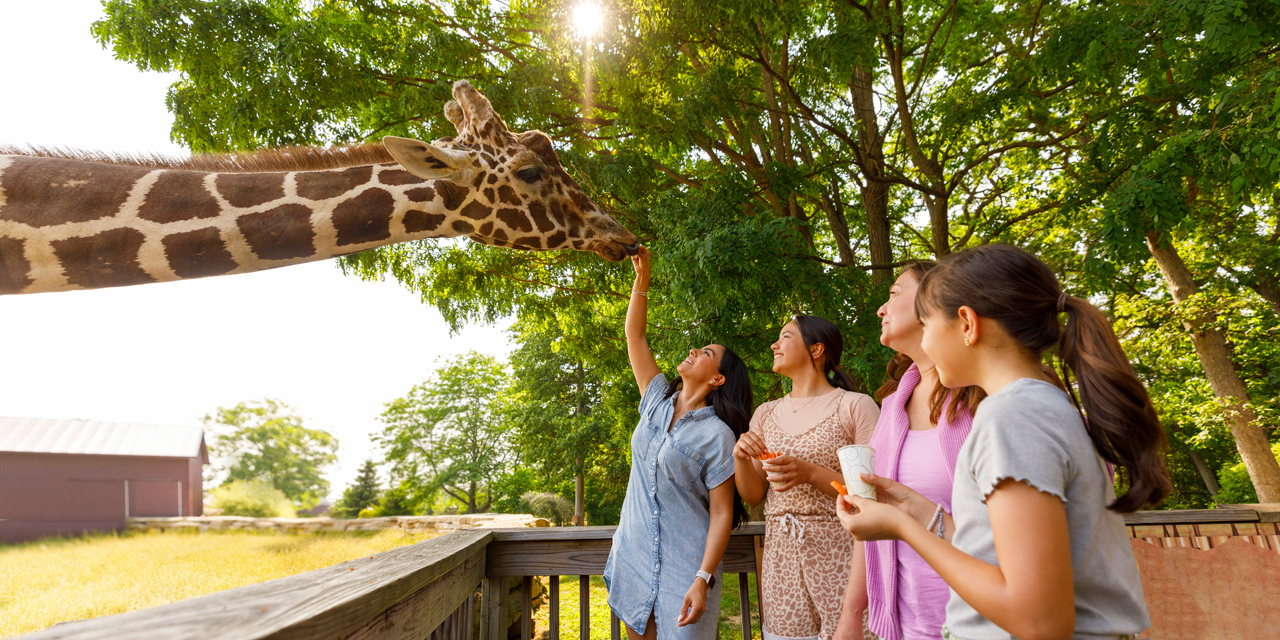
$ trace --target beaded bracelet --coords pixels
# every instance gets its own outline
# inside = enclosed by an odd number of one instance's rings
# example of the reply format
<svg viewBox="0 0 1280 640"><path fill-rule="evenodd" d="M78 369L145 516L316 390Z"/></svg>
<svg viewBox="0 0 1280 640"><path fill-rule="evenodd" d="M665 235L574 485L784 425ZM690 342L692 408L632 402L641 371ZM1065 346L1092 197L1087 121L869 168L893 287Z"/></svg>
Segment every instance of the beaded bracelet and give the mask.
<svg viewBox="0 0 1280 640"><path fill-rule="evenodd" d="M941 515L943 507L942 504L938 504L933 515L930 520L928 525L926 527L927 530L933 530L935 522L941 521ZM940 538L942 533L939 533Z"/></svg>
<svg viewBox="0 0 1280 640"><path fill-rule="evenodd" d="M633 295L639 295L643 297L647 298L647 292L643 292L639 291L633 289L632 292Z"/></svg>

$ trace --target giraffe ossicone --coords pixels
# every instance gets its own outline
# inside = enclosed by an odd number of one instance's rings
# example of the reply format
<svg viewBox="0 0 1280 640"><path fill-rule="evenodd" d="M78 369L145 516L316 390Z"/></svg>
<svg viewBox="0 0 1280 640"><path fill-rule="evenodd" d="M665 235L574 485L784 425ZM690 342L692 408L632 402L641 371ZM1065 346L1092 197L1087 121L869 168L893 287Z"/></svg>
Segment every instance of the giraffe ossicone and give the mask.
<svg viewBox="0 0 1280 640"><path fill-rule="evenodd" d="M465 81L458 81L444 111L459 135L430 142L388 136L382 143L326 149L311 147L195 157L181 160L39 150L0 149L0 295L99 288L250 272L337 256L405 241L464 236L486 245L526 250L577 249L617 262L636 251L637 238L592 201L562 167L548 135L538 131L511 133L485 96Z"/></svg>

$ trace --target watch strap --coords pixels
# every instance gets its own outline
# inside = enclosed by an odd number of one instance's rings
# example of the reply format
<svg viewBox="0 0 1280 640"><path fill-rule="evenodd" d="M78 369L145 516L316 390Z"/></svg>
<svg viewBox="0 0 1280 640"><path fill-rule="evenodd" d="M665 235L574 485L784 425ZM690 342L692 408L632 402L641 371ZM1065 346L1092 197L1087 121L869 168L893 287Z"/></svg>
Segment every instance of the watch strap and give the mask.
<svg viewBox="0 0 1280 640"><path fill-rule="evenodd" d="M713 574L706 572L702 570L697 570L696 577L702 578L707 584L709 589L715 587L715 578Z"/></svg>

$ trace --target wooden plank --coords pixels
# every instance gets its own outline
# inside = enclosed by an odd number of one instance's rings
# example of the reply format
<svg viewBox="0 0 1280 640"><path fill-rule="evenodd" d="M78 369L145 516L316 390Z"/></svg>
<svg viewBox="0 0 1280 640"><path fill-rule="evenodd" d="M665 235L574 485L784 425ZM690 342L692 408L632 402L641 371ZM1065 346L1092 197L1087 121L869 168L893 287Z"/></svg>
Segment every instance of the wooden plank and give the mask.
<svg viewBox="0 0 1280 640"><path fill-rule="evenodd" d="M751 607L749 583L749 573L744 572L738 574L739 578L739 587L741 620L743 640L752 640L751 620L750 619Z"/></svg>
<svg viewBox="0 0 1280 640"><path fill-rule="evenodd" d="M1126 525L1169 524L1226 523L1237 522L1260 522L1258 510L1239 508L1228 508L1224 509L1188 510L1162 510L1140 511L1124 515Z"/></svg>
<svg viewBox="0 0 1280 640"><path fill-rule="evenodd" d="M537 527L490 529L496 542L520 541L607 540L612 539L616 526L586 526L584 527ZM764 522L750 522L732 531L730 536L745 536L764 535Z"/></svg>
<svg viewBox="0 0 1280 640"><path fill-rule="evenodd" d="M507 640L507 629L501 614L505 591L502 578L486 577L484 584L484 590L481 604L483 614L481 636L481 640Z"/></svg>
<svg viewBox="0 0 1280 640"><path fill-rule="evenodd" d="M225 638L338 639L361 629L405 599L416 594L470 559L473 563L493 538L490 530L463 530L412 545L310 572L237 588L165 605L46 629L26 637L34 639L121 640L136 638ZM421 618L426 633L443 619ZM442 607L445 617L459 605L465 594L457 602Z"/></svg>
<svg viewBox="0 0 1280 640"><path fill-rule="evenodd" d="M589 581L590 576L586 575L579 575L580 603L580 640L590 640L590 613L589 598L590 594Z"/></svg>
<svg viewBox="0 0 1280 640"><path fill-rule="evenodd" d="M620 619L610 610L610 636L611 640L620 640Z"/></svg>
<svg viewBox="0 0 1280 640"><path fill-rule="evenodd" d="M549 615L549 640L559 640L559 575L553 575L549 577L550 586Z"/></svg>
<svg viewBox="0 0 1280 640"><path fill-rule="evenodd" d="M521 622L520 626L521 640L531 640L532 634L532 576L524 576L522 581L521 590Z"/></svg>
<svg viewBox="0 0 1280 640"><path fill-rule="evenodd" d="M401 601L359 629L346 636L346 640L398 640L406 638L421 638L439 628L441 638L448 638L461 626L460 613L463 608L470 606L472 596L483 581L484 569L484 553L476 553L468 560L426 588Z"/></svg>
<svg viewBox="0 0 1280 640"><path fill-rule="evenodd" d="M524 539L491 542L487 550L486 573L487 577L538 575L603 575L612 542L611 538L570 540ZM723 570L731 573L756 571L756 561L753 536L735 536L731 537L723 558Z"/></svg>

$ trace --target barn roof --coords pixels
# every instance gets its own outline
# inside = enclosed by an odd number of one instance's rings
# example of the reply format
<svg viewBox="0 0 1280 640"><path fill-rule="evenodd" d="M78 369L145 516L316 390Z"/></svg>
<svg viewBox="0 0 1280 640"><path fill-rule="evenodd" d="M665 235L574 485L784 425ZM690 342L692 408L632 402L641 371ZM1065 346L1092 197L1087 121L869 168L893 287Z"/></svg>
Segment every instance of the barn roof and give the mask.
<svg viewBox="0 0 1280 640"><path fill-rule="evenodd" d="M185 458L198 457L207 462L203 432L200 427L155 425L75 420L0 417L0 452L15 452L133 456L181 457Z"/></svg>

